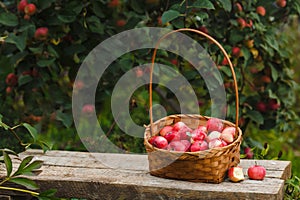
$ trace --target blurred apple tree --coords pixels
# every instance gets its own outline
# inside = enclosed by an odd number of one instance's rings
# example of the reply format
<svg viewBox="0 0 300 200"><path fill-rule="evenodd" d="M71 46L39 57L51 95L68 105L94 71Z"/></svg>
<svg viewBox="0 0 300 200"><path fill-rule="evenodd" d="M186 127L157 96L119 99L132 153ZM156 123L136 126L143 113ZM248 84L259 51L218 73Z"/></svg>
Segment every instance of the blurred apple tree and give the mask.
<svg viewBox="0 0 300 200"><path fill-rule="evenodd" d="M255 0L251 1L241 0L146 0L142 1L134 0L33 0L23 1L8 0L0 2L0 111L8 124L14 124L20 121L24 121L34 125L44 137L54 141L54 148L67 149L84 149L76 133L73 122L71 108L72 89L79 90L87 85L83 82L74 83L77 71L85 58L92 49L102 41L122 31L140 27L162 27L172 29L177 29L186 27L200 30L209 34L222 44L229 54L234 65L238 81L240 101L240 125L244 132L246 146L258 145L253 134L263 130L270 130L279 135L292 130L298 120L298 115L294 111L297 84L293 79L294 72L291 60L293 53L288 46L288 34L284 31L292 17L300 14L300 4L298 0ZM99 83L95 107L101 123L111 140L121 147L129 151L143 151L142 140L120 134L110 110L110 98L115 83L126 71L151 60L151 49L125 55L113 64ZM199 98L200 114L210 115L209 102L209 94L205 89L205 82L199 82L200 76L187 61L171 53L160 51L158 57L158 61L173 67L185 76L194 87ZM196 38L209 53L217 64L223 77L228 99L227 120L234 121L234 95L232 87L232 78L226 61L219 50L203 38L190 33L191 37ZM133 120L139 125L148 124L148 91L146 86L136 91L129 103ZM177 113L176 106L170 102L175 98L169 91L163 92L158 88L154 97L156 101L165 102L167 113ZM37 9L29 11L23 7L33 3ZM4 138L0 143L13 145L9 138ZM140 69L136 71L137 78L146 72ZM93 107L87 107L82 112L89 112Z"/></svg>

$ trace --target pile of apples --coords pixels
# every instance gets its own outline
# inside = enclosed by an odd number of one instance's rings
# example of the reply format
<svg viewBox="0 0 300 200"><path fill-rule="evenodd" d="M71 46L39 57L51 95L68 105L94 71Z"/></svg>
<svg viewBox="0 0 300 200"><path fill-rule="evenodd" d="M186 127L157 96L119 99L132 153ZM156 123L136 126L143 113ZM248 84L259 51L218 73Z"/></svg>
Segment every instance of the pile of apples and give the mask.
<svg viewBox="0 0 300 200"><path fill-rule="evenodd" d="M236 128L232 127L224 126L223 120L216 118L211 118L207 121L206 126L200 125L195 129L190 128L183 122L177 122L173 125L169 125L165 126L160 130L159 135L153 136L148 140L150 144L158 148L172 151L187 152L193 152L202 151L218 147L223 147L231 144L234 140L236 132Z"/></svg>

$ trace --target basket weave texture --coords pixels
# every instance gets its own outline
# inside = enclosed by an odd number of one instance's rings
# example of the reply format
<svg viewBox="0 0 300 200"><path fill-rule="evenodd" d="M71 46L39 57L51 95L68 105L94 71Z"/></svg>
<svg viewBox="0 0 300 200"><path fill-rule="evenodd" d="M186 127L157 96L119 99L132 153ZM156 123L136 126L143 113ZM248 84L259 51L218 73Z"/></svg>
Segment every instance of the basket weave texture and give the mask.
<svg viewBox="0 0 300 200"><path fill-rule="evenodd" d="M218 148L209 149L204 151L192 152L178 152L159 149L150 144L147 140L152 136L149 125L145 131L144 144L148 154L148 157L150 174L159 177L184 180L198 182L219 183L223 181L229 168L238 165L240 161L240 146L242 139L242 133L239 127L234 142L227 146ZM171 125L179 121L182 121L191 128L195 128L199 125L205 125L209 117L198 115L179 114L181 115L171 115L163 118L153 123L153 135L158 135L160 129L167 125ZM236 127L234 126L236 125L228 121L223 120L225 127L230 126Z"/></svg>
<svg viewBox="0 0 300 200"><path fill-rule="evenodd" d="M196 182L221 183L225 178L227 170L230 168L238 165L240 161L240 147L242 139L242 132L238 125L239 103L237 82L233 66L227 53L221 45L213 38L205 33L195 29L183 28L171 32L160 39L157 44L152 57L152 62L150 74L149 94L150 112L150 124L146 128L144 134L144 143L148 156L150 174L159 177L184 180ZM152 80L155 57L160 41L169 35L175 32L180 32L183 31L187 31L196 33L205 37L218 46L228 62L232 73L236 99L236 117L235 124L226 120L222 120L225 127L236 127L236 133L233 143L223 147L219 147L197 152L179 152L166 150L157 148L150 144L148 140L153 136L158 135L160 130L167 125L172 125L180 121L184 122L189 127L193 129L197 128L200 124L206 126L207 122L210 118L210 117L194 114L184 114L170 115L153 122L152 105Z"/></svg>

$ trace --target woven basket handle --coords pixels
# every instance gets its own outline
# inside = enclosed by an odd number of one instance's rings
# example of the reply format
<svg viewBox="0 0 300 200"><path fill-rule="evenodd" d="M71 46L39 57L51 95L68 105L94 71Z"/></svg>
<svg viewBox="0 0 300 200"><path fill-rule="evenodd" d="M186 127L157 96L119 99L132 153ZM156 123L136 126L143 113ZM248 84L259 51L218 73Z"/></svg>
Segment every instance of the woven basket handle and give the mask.
<svg viewBox="0 0 300 200"><path fill-rule="evenodd" d="M238 89L236 77L232 62L231 62L229 57L227 53L220 43L218 42L213 38L207 34L198 30L188 28L184 28L180 29L174 30L166 34L162 37L159 40L156 45L152 56L150 72L149 94L149 101L150 111L149 109L150 115L150 129L152 133L153 120L152 101L152 89L153 75L154 63L156 56L158 48L162 40L167 37L171 34L177 32L182 32L186 31L190 32L194 32L201 35L205 37L219 47L225 57L228 61L233 78L234 83L236 107L236 112L235 119L236 117L235 123L236 129L238 128L239 116L239 102Z"/></svg>

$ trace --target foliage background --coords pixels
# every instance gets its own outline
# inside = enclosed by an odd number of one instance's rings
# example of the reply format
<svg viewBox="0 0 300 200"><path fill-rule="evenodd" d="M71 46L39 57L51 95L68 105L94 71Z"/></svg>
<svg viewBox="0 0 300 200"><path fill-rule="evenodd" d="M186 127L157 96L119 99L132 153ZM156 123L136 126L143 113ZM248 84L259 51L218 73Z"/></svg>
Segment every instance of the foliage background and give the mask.
<svg viewBox="0 0 300 200"><path fill-rule="evenodd" d="M87 86L83 83L74 83L77 71L84 59L93 48L108 37L125 30L147 26L174 29L185 27L206 31L220 42L231 56L239 83L240 107L240 124L244 134L243 147L252 147L259 158L265 142L269 143L269 153L264 158L276 158L281 150L283 159L293 160L295 174L300 174L296 169L300 167L299 159L299 136L296 130L299 125L299 109L296 104L299 99L299 89L298 85L299 77L299 48L296 44L299 39L299 25L297 16L300 12L300 1L287 0L287 5L281 9L274 0L233 1L227 0L201 0L171 1L149 0L141 1L135 0L113 1L97 0L47 0L27 0L37 6L37 12L28 20L24 19L24 13L17 11L17 1L7 0L0 3L0 112L4 116L3 121L8 124L16 124L24 121L34 125L40 133L39 137L52 143L54 149L77 150L85 150L74 128L71 109L71 100L72 92ZM115 124L110 108L110 98L115 83L125 72L134 67L149 62L151 58L151 50L142 50L123 56L109 67L99 84L95 106L100 123L113 143L129 152L144 152L142 139L134 138L122 133ZM173 67L186 77L194 87L199 98L200 114L209 115L210 101L201 76L195 72L189 63L177 56L168 52L160 51L157 60ZM207 50L218 64L224 80L228 99L227 120L234 121L234 99L231 76L219 50L200 37L192 34L190 36L198 40ZM132 119L139 125L148 124L148 91L146 86L135 91L130 103ZM176 107L169 103L176 98L164 88L157 86L154 101L162 103L169 114L177 112ZM17 141L11 136L1 130L0 146L16 148ZM38 27L46 27L50 30L46 40L38 40L33 36ZM9 72L18 76L18 83L12 87L7 84L6 79ZM261 16L256 11L257 6L265 6L267 15ZM20 128L18 133L25 141L32 139ZM266 106L266 110L258 109L257 104L262 102ZM246 26L242 28L239 22L240 18L245 20ZM240 51L239 55L234 54L233 47L238 47ZM279 106L275 109L270 106L274 100ZM135 75L143 74L148 72L138 71Z"/></svg>

